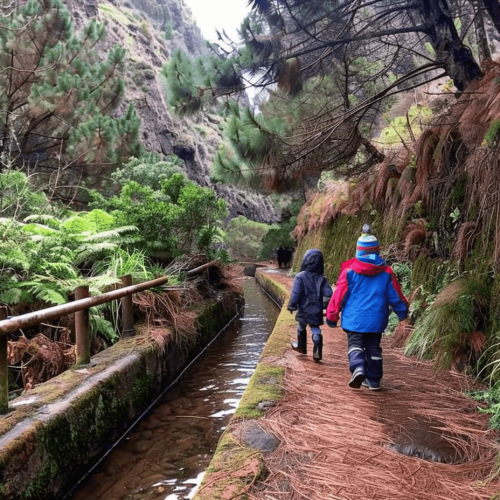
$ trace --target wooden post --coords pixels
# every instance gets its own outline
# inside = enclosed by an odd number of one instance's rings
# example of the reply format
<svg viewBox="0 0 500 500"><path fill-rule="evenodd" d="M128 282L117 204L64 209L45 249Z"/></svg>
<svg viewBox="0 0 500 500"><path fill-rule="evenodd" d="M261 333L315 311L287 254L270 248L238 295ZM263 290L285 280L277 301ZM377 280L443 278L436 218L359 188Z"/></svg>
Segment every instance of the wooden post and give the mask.
<svg viewBox="0 0 500 500"><path fill-rule="evenodd" d="M75 312L76 347L76 364L81 365L90 363L90 344L89 321L89 309ZM75 291L75 301L89 297L89 286L80 286Z"/></svg>
<svg viewBox="0 0 500 500"><path fill-rule="evenodd" d="M135 333L134 329L133 310L133 301L131 295L127 295L121 299L122 311L123 337L132 337ZM121 276L122 286L127 287L132 285L132 275L127 275L122 277Z"/></svg>
<svg viewBox="0 0 500 500"><path fill-rule="evenodd" d="M4 414L8 411L9 391L8 375L7 352L7 346L8 338L7 334L5 334L0 336L0 414ZM0 307L0 320L3 320L7 318L7 308L3 307Z"/></svg>

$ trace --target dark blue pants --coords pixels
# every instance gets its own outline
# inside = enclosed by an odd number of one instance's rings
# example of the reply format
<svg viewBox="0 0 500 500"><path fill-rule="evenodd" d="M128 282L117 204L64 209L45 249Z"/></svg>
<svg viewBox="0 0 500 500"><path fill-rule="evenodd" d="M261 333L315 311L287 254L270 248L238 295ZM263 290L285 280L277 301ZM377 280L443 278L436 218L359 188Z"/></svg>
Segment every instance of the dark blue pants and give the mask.
<svg viewBox="0 0 500 500"><path fill-rule="evenodd" d="M361 367L367 379L374 382L379 382L383 375L383 370L382 349L380 345L381 341L382 333L362 333L345 330L347 335L348 345L348 351L349 367L352 374L356 368Z"/></svg>

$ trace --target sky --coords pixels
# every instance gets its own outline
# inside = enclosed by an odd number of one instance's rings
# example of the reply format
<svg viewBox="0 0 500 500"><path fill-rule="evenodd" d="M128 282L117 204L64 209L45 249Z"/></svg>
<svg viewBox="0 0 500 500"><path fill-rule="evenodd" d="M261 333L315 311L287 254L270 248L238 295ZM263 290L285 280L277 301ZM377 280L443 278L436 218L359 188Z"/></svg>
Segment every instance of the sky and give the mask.
<svg viewBox="0 0 500 500"><path fill-rule="evenodd" d="M237 30L240 26L243 19L250 11L248 5L248 0L183 0L191 10L199 28L206 39L213 42L217 42L216 28L220 31L225 30L228 36L234 40L237 40Z"/></svg>

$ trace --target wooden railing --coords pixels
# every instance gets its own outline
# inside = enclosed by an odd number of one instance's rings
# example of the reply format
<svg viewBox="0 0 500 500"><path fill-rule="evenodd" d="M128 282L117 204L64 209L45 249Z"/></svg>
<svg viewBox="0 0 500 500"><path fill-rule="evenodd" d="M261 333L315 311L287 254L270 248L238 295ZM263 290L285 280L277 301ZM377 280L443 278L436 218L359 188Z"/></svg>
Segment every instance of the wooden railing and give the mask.
<svg viewBox="0 0 500 500"><path fill-rule="evenodd" d="M63 316L75 313L76 361L77 365L89 364L90 360L89 308L108 302L121 299L122 313L123 336L132 336L134 332L132 294L162 285L168 282L168 277L164 277L132 286L132 279L129 275L121 278L122 288L96 296L89 297L89 286L78 287L75 291L75 301L14 317L7 317L7 308L0 306L0 413L6 413L8 409L9 394L7 354L7 334L23 328L31 327L43 322L57 319Z"/></svg>

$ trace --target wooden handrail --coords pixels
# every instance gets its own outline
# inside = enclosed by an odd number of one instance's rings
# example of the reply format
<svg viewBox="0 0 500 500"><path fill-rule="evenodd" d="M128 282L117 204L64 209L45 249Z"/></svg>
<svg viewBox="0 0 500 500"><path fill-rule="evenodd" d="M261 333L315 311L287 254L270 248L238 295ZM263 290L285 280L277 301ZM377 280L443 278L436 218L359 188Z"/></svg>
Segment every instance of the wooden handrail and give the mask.
<svg viewBox="0 0 500 500"><path fill-rule="evenodd" d="M51 320L104 303L114 300L167 283L169 277L163 277L154 280L122 288L99 295L48 308L14 317L0 321L0 336L24 328L36 325L42 322Z"/></svg>
<svg viewBox="0 0 500 500"><path fill-rule="evenodd" d="M122 299L136 293L162 285L168 282L167 276L135 285L127 286L96 296L81 299L68 303L6 319L6 307L0 307L0 413L6 413L8 409L8 375L7 352L7 334L14 331L36 325L45 321L53 320L66 315L86 311L90 308L113 300ZM88 313L79 315L75 322L76 332L76 344L77 364L82 364L90 362L90 339L88 333ZM125 336L133 335L133 315L130 301L122 302L124 313ZM88 287L79 287L80 292L86 289L85 293L77 293L76 296L83 296L88 295ZM131 282L131 276L123 276L121 282L125 285Z"/></svg>

